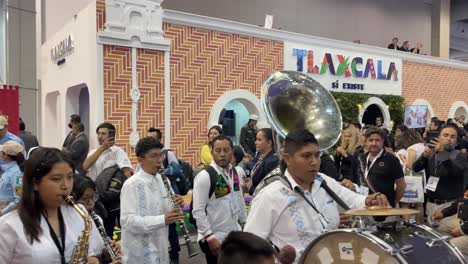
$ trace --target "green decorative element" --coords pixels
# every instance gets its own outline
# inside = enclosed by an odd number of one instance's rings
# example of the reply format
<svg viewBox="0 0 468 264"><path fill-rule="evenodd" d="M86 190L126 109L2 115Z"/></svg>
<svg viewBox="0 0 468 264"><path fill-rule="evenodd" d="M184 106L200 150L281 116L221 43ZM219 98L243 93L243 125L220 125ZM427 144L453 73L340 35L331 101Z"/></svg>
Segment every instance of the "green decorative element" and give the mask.
<svg viewBox="0 0 468 264"><path fill-rule="evenodd" d="M403 124L404 112L404 99L402 96L388 95L363 94L353 93L335 92L331 92L337 102L341 112L343 120L343 123L355 123L360 122L359 117L359 113L360 109L369 98L373 97L377 97L384 101L388 108L390 114L391 120L386 120L384 121L390 123L390 121L394 121L393 127L398 125ZM334 155L336 150L341 143L339 139L336 145L327 150L328 154Z"/></svg>
<svg viewBox="0 0 468 264"><path fill-rule="evenodd" d="M349 57L346 57L343 63L340 63L337 70L336 74L337 76L341 76L344 75L345 70L349 65Z"/></svg>
<svg viewBox="0 0 468 264"><path fill-rule="evenodd" d="M387 122L393 121L395 126L403 123L404 113L404 99L402 96L388 95L363 94L353 93L335 92L331 92L337 102L341 112L343 118L343 122L349 123L360 122L358 119L359 115L359 106L362 107L367 100L372 97L377 97L384 101L388 107L389 112L392 120L384 120Z"/></svg>

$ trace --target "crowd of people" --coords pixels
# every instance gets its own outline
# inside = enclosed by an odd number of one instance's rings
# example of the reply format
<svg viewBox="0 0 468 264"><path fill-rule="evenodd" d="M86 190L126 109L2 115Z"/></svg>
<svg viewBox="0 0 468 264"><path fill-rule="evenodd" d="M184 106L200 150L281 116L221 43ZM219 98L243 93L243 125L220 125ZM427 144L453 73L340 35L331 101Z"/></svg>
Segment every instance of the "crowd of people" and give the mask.
<svg viewBox="0 0 468 264"><path fill-rule="evenodd" d="M389 49L396 50L400 51L413 53L416 54L423 54L421 48L422 50L422 43L418 43L413 47L411 49L410 43L408 40L404 41L401 46L398 45L399 41L400 40L396 37L394 38L393 38L391 43L386 47Z"/></svg>
<svg viewBox="0 0 468 264"><path fill-rule="evenodd" d="M223 133L221 126L215 125L208 129L206 144L200 147L200 164L195 168L177 157L175 152L163 147L161 129L150 128L134 149L139 165L133 166L125 150L115 145L116 127L107 121L101 124L94 130L100 146L91 150L88 137L79 115L72 115L68 125L71 130L64 141L62 150L40 146L30 133L22 133L24 140L8 132L8 118L0 115L0 263L67 263L84 249L78 246L86 245L85 263L179 263L180 245L176 225L184 221L184 195L190 198L189 221L196 227L197 241L207 263L274 263L279 259L281 263L295 263L312 241L325 231L337 229L344 223L339 211L343 208L358 209L376 205L384 207L408 207L420 209L417 222L423 223L427 217L439 224L438 230L452 236L452 242L468 257L468 217L456 213L457 209L468 196L468 162L468 126L463 115L445 122L433 117L428 129L411 129L398 125L392 134L384 127L382 117L377 117L373 125L347 124L343 127L340 145L330 153L322 151L314 134L303 128L290 131L279 148L271 128L257 128L258 116L252 115L246 125L241 129L240 146L234 146L233 141ZM422 170L421 182L425 190L422 202L404 202L407 176L417 177ZM295 259L282 261L280 255L292 247ZM266 182L267 175L281 175ZM120 228L121 236L113 234L116 227ZM67 199L71 194L76 206ZM26 126L20 122L22 132ZM246 201L251 206L247 211Z"/></svg>

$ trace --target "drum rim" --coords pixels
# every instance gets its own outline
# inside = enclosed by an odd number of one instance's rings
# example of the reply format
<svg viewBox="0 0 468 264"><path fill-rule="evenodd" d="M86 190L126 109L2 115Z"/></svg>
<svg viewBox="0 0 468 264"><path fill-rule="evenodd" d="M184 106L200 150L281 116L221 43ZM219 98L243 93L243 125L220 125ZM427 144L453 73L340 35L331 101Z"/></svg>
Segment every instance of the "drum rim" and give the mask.
<svg viewBox="0 0 468 264"><path fill-rule="evenodd" d="M353 228L346 229L341 229L325 232L313 240L306 248L303 252L299 260L299 263L304 263L305 259L305 253L318 243L321 238L328 236L335 233L353 233L362 237L366 238L378 246L384 251L396 258L401 263L407 263L405 259L399 253L393 254L390 252L394 249L390 245L376 236L372 234L367 230L360 230Z"/></svg>
<svg viewBox="0 0 468 264"><path fill-rule="evenodd" d="M465 258L464 256L457 247L453 245L448 241L443 240L442 242L450 248L455 254L462 263L467 263ZM435 236L440 238L442 236L436 230L428 226L424 225L411 224L411 225L419 227L432 234Z"/></svg>

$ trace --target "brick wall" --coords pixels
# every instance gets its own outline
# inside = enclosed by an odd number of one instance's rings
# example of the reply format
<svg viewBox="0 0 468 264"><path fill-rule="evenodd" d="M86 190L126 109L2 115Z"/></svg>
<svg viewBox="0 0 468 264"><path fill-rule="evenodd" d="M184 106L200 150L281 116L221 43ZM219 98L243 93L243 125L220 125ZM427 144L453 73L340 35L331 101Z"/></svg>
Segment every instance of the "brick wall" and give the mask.
<svg viewBox="0 0 468 264"><path fill-rule="evenodd" d="M225 92L237 89L245 89L260 97L260 86L271 73L283 68L283 44L279 42L183 26L164 24L165 37L172 40L171 58L171 147L179 157L188 161L195 165L199 164L199 149L206 142L208 121L211 109L216 100ZM116 144L125 149L135 164L134 150L128 144L131 131L131 100L129 93L131 86L131 48L104 45L104 119L116 125L117 131ZM137 65L138 85L142 95L140 101L138 112L138 131L141 137L146 135L146 131L151 125L164 131L164 52L138 49L137 56ZM97 31L103 30L105 22L105 0L97 0Z"/></svg>
<svg viewBox="0 0 468 264"><path fill-rule="evenodd" d="M260 87L264 80L273 72L283 68L283 44L277 41L265 40L226 33L183 26L164 24L165 37L172 40L171 55L171 146L181 158L188 160L194 165L199 164L199 149L207 140L207 129L210 112L213 105L222 94L228 91L238 89L245 89L260 97Z"/></svg>
<svg viewBox="0 0 468 264"><path fill-rule="evenodd" d="M457 101L461 101L468 102L468 70L464 70L455 68L413 62L407 61L403 61L402 94L405 99L406 104L410 104L417 99L424 99L430 102L436 116L444 119L448 118L449 111L453 103Z"/></svg>

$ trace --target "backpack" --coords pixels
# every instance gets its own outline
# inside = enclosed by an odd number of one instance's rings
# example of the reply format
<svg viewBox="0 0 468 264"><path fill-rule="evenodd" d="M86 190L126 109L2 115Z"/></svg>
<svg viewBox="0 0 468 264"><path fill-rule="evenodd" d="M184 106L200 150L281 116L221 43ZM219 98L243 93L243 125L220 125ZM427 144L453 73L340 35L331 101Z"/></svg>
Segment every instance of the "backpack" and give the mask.
<svg viewBox="0 0 468 264"><path fill-rule="evenodd" d="M163 163L164 168L166 168L166 175L176 177L176 181L175 182L180 195L186 195L192 187L193 181L193 169L191 165L187 162L180 159L176 160L178 161L169 163L167 154L169 150L162 150L162 154L164 158Z"/></svg>
<svg viewBox="0 0 468 264"><path fill-rule="evenodd" d="M117 165L115 165L105 169L100 173L96 179L96 187L99 195L99 199L108 211L114 211L120 209L120 193L123 185L127 178L125 175Z"/></svg>
<svg viewBox="0 0 468 264"><path fill-rule="evenodd" d="M209 166L204 169L208 172L210 179L210 187L208 195L208 198L210 198L213 194L215 190L217 182L217 178L218 174L216 170L211 166ZM189 222L197 228L196 221L193 216L192 209L193 211L193 195L190 203L189 218Z"/></svg>

